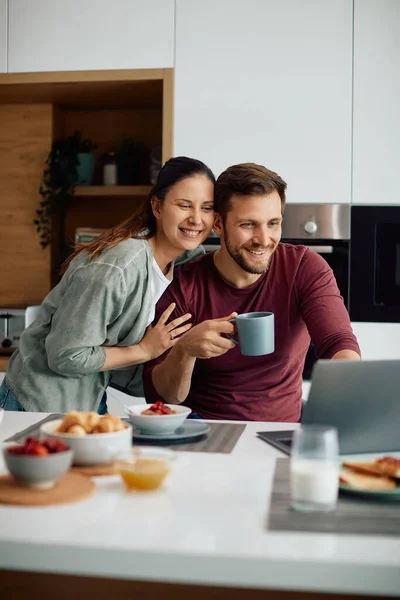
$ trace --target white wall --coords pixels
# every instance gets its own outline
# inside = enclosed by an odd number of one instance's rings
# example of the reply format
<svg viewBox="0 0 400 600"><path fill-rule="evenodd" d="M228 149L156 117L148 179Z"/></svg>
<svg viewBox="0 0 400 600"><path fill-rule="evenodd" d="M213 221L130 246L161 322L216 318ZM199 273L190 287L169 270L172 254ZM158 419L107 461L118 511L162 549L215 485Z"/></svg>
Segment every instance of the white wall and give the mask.
<svg viewBox="0 0 400 600"><path fill-rule="evenodd" d="M7 12L8 8L7 0L0 0L0 73L7 73L7 38L8 20L8 16Z"/></svg>
<svg viewBox="0 0 400 600"><path fill-rule="evenodd" d="M224 0L176 0L175 153L195 156L205 161L218 174L232 163L252 161L258 162L278 172L288 183L288 202L350 202L352 58L352 2L347 0L250 0L239 2Z"/></svg>
<svg viewBox="0 0 400 600"><path fill-rule="evenodd" d="M379 360L384 359L400 359L400 323L372 323L352 322L353 331L357 338L360 346L363 359Z"/></svg>
<svg viewBox="0 0 400 600"><path fill-rule="evenodd" d="M400 164L400 0L355 0L354 23L354 143L353 166L353 202L360 204L400 204L400 186L399 182Z"/></svg>
<svg viewBox="0 0 400 600"><path fill-rule="evenodd" d="M174 67L174 0L74 0L9 0L9 72L23 72L157 68Z"/></svg>

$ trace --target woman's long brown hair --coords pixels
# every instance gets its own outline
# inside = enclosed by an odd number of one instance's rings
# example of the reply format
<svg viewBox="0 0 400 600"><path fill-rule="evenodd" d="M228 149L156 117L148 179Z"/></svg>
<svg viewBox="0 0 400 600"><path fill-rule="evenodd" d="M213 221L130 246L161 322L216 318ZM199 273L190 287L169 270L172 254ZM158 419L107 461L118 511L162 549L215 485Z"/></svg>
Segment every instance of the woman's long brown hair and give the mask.
<svg viewBox="0 0 400 600"><path fill-rule="evenodd" d="M76 245L74 251L62 265L61 271L62 275L76 256L85 250L89 254L89 261L107 249L111 248L128 239L133 238L149 239L155 235L157 228L157 223L152 210L151 201L154 196L162 203L171 187L182 180L197 175L205 175L215 184L215 177L211 170L201 161L186 157L176 157L167 161L160 171L155 184L147 197L129 218L116 226L106 231L96 238L88 243L81 243Z"/></svg>

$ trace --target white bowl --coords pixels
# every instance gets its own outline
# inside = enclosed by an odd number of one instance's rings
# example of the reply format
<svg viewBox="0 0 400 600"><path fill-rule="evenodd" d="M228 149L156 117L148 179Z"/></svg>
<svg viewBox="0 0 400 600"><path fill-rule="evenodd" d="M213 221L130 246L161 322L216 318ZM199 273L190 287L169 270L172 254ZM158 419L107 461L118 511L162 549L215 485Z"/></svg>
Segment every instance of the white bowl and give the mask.
<svg viewBox="0 0 400 600"><path fill-rule="evenodd" d="M161 486L163 482L170 473L173 463L176 459L176 455L175 451L164 448L146 446L138 447L133 448L130 452L120 457L115 464L117 470L128 489L133 489L145 491L155 490Z"/></svg>
<svg viewBox="0 0 400 600"><path fill-rule="evenodd" d="M133 405L126 408L127 413L130 421L134 426L138 428L144 433L152 435L168 435L175 432L182 424L191 412L192 412L190 408L181 405L167 404L165 405L177 412L176 414L166 415L144 415L140 414L145 410L150 408L151 404L143 404L141 405Z"/></svg>
<svg viewBox="0 0 400 600"><path fill-rule="evenodd" d="M88 434L82 437L67 433L61 433L56 431L63 420L59 419L43 424L40 429L41 436L63 440L74 452L73 465L96 465L110 463L119 455L125 451L129 451L132 445L132 426L127 423L125 429L120 431L108 433Z"/></svg>
<svg viewBox="0 0 400 600"><path fill-rule="evenodd" d="M9 454L9 448L3 448L3 455L6 466L9 470L19 482L26 486L41 489L47 489L53 487L58 479L68 470L73 460L73 451L70 449L65 451L53 453L46 456L38 456L17 454Z"/></svg>

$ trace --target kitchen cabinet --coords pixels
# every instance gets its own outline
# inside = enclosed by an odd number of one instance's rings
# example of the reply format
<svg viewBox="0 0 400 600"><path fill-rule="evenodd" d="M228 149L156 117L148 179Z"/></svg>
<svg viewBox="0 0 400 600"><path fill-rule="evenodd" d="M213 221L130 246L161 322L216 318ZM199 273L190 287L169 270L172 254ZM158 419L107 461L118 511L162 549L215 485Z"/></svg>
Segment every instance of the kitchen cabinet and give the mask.
<svg viewBox="0 0 400 600"><path fill-rule="evenodd" d="M8 19L7 10L7 0L0 0L0 73L7 73L7 26Z"/></svg>
<svg viewBox="0 0 400 600"><path fill-rule="evenodd" d="M352 322L353 331L357 338L363 359L376 360L395 359L400 360L400 323L380 323L358 322Z"/></svg>
<svg viewBox="0 0 400 600"><path fill-rule="evenodd" d="M140 69L173 67L174 41L174 0L115 0L111 3L107 0L71 0L66 3L52 0L9 0L9 40L8 73L29 72L134 69Z"/></svg>
<svg viewBox="0 0 400 600"><path fill-rule="evenodd" d="M359 204L400 204L400 187L398 175L400 168L400 113L399 109L400 89L400 2L396 0L355 0L354 7L354 112L353 157L353 202Z"/></svg>
<svg viewBox="0 0 400 600"><path fill-rule="evenodd" d="M216 3L212 0L176 0L175 116L174 153L194 156L203 160L218 174L230 164L253 161L276 171L288 182L288 202L350 202L352 73L352 2L348 0L251 0L235 3L226 0Z"/></svg>

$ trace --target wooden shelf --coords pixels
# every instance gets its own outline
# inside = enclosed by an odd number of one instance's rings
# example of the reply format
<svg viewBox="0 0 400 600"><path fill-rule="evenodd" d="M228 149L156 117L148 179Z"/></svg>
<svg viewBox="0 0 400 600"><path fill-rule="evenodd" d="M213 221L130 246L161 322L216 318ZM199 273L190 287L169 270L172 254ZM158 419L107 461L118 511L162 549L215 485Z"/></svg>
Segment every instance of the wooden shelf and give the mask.
<svg viewBox="0 0 400 600"><path fill-rule="evenodd" d="M9 74L0 74L0 104L30 104L49 103L61 106L76 106L103 107L107 106L136 107L162 107L163 81L166 77L166 70L160 69L147 70L72 72L60 72Z"/></svg>
<svg viewBox="0 0 400 600"><path fill-rule="evenodd" d="M75 188L75 195L80 197L85 196L144 196L148 194L153 186L150 185L140 185L136 186L79 186Z"/></svg>
<svg viewBox="0 0 400 600"><path fill-rule="evenodd" d="M1 346L0 351L0 356L5 356L9 357L12 355L15 350L15 348L2 348Z"/></svg>

